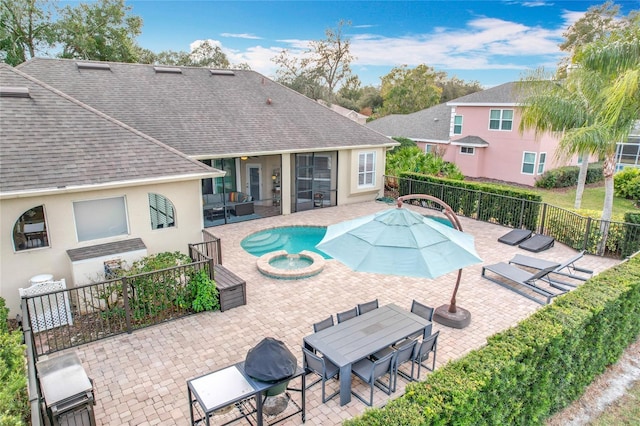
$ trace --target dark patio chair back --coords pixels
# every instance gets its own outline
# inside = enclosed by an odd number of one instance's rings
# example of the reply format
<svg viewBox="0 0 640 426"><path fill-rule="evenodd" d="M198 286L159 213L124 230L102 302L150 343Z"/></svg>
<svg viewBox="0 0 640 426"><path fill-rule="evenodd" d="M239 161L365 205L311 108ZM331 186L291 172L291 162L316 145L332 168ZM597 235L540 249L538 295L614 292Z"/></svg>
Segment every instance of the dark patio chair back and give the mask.
<svg viewBox="0 0 640 426"><path fill-rule="evenodd" d="M370 386L370 391L369 400L365 400L364 397L352 390L351 393L360 400L370 407L373 403L373 391L376 386L383 390L386 394L390 395L393 389L393 369L395 362L396 350L375 361L372 361L366 358L358 362L352 366L352 373ZM389 379L387 383L378 380L387 374L389 374Z"/></svg>
<svg viewBox="0 0 640 426"><path fill-rule="evenodd" d="M429 321L432 321L434 310L434 308L428 306L414 300L412 301L411 312Z"/></svg>
<svg viewBox="0 0 640 426"><path fill-rule="evenodd" d="M435 367L437 350L437 342L440 330L439 330L434 333L426 338L419 344L415 347L413 355L413 362L418 364L418 368L417 375L414 379L419 380L420 376L421 367L425 367L428 371L434 371ZM428 360L432 352L433 354L432 365L430 367L423 363Z"/></svg>
<svg viewBox="0 0 640 426"><path fill-rule="evenodd" d="M339 368L329 360L324 359L324 358L313 353L302 346L303 354L303 365L306 371L312 372L321 377L306 386L307 389L320 382L322 383L322 402L324 403L339 394L339 389L329 396L325 396L326 394L325 383L330 379L338 376Z"/></svg>
<svg viewBox="0 0 640 426"><path fill-rule="evenodd" d="M395 392L396 388L397 380L398 373L409 380L413 379L398 369L403 364L408 362L412 362L412 370L413 368L413 364L412 360L413 354L417 341L413 340L408 340L403 344L396 349L396 353L393 370L394 370L394 375L392 391Z"/></svg>
<svg viewBox="0 0 640 426"><path fill-rule="evenodd" d="M365 313L378 308L379 307L378 303L378 299L375 299L375 300L357 305L358 313L358 315L361 315Z"/></svg>
<svg viewBox="0 0 640 426"><path fill-rule="evenodd" d="M330 327L334 325L333 316L330 316L324 320L321 321L313 324L314 333L325 329Z"/></svg>
<svg viewBox="0 0 640 426"><path fill-rule="evenodd" d="M340 323L353 318L357 316L358 312L357 307L348 310L340 313L337 313L337 322Z"/></svg>

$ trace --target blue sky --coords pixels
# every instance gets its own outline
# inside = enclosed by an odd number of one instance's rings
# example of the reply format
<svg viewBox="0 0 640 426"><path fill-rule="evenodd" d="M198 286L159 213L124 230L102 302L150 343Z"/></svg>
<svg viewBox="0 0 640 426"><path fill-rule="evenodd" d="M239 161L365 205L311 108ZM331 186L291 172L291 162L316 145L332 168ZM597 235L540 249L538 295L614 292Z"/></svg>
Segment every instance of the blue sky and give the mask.
<svg viewBox="0 0 640 426"><path fill-rule="evenodd" d="M143 34L137 39L141 46L156 52L163 50L188 50L200 40L211 40L222 48L233 64L247 62L253 70L274 78L276 65L270 60L285 48L294 54L307 48L310 40L324 39L326 28L335 28L340 20L351 20L351 26L344 29L344 34L351 40L351 52L356 58L352 64L352 70L365 85L379 86L381 78L393 68L404 64L410 67L425 64L467 81L476 80L486 87L517 80L529 70L541 67L552 71L564 55L557 47L563 40L562 33L591 6L605 3L600 1L555 0L551 1L488 1L461 0L434 1L199 1L127 0L126 4L132 7L132 13L143 18ZM616 1L626 16L633 9L640 9L640 0Z"/></svg>

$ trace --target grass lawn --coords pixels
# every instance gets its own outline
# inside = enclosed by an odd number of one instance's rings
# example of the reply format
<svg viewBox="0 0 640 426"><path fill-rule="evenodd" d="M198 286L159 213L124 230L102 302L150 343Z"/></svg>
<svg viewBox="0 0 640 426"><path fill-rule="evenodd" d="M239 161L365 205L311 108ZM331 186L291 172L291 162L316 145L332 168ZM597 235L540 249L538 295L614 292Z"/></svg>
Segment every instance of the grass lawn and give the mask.
<svg viewBox="0 0 640 426"><path fill-rule="evenodd" d="M593 426L626 425L636 425L640 424L640 382L635 382L632 388L621 398L611 405L594 421L590 424Z"/></svg>
<svg viewBox="0 0 640 426"><path fill-rule="evenodd" d="M571 188L551 189L534 188L534 191L539 193L542 197L544 202L548 204L568 209L573 209L575 199L576 187ZM581 209L602 211L605 192L603 183L596 186L592 186L585 188L581 205ZM640 211L633 204L632 200L614 197L613 206L613 213L621 215L628 211Z"/></svg>

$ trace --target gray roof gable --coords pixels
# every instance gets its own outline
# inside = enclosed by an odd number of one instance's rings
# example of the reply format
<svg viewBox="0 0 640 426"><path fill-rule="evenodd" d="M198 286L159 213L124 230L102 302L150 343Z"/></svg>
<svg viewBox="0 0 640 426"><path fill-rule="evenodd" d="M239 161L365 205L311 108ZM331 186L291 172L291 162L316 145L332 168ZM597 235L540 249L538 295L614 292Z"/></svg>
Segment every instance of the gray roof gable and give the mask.
<svg viewBox="0 0 640 426"><path fill-rule="evenodd" d="M180 178L197 179L218 175L219 171L187 157L170 147L119 122L108 116L5 64L0 64L0 87L28 88L29 97L0 97L0 195L39 191L55 191L73 187L91 187L118 184L134 185L143 182Z"/></svg>
<svg viewBox="0 0 640 426"><path fill-rule="evenodd" d="M368 127L390 137L405 137L410 139L423 141L427 140L447 142L449 138L451 108L445 104L440 104L429 108L409 114L401 115L391 115L380 118L367 123Z"/></svg>
<svg viewBox="0 0 640 426"><path fill-rule="evenodd" d="M157 73L152 65L116 63L109 63L109 69L79 69L73 60L35 58L20 65L19 69L49 84L83 102L177 149L187 155L199 158L236 156L242 154L320 150L342 147L387 145L392 141L326 108L312 100L253 71L236 70L232 72L216 73L207 68L180 67L181 73Z"/></svg>
<svg viewBox="0 0 640 426"><path fill-rule="evenodd" d="M517 82L510 82L457 98L448 102L446 104L452 106L469 104L490 105L513 105L517 103Z"/></svg>

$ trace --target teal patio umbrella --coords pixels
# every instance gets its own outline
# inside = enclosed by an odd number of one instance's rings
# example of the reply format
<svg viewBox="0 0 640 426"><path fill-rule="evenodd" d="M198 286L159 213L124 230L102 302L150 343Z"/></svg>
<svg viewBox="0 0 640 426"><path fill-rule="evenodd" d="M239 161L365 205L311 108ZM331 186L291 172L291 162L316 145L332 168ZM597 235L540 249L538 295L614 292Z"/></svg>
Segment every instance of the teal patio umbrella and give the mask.
<svg viewBox="0 0 640 426"><path fill-rule="evenodd" d="M473 237L446 225L405 208L393 208L385 211L329 226L324 237L316 247L355 271L417 277L434 278L482 261L476 251Z"/></svg>
<svg viewBox="0 0 640 426"><path fill-rule="evenodd" d="M324 237L316 247L355 271L416 277L434 278L465 267L482 262L475 248L474 239L471 235L405 208L400 201L398 207L329 226ZM460 272L451 305L446 308L452 313L456 313L455 298L460 279ZM431 196L406 196L416 198L426 198L437 201L448 208L446 204ZM459 227L458 219L446 214L454 227Z"/></svg>

